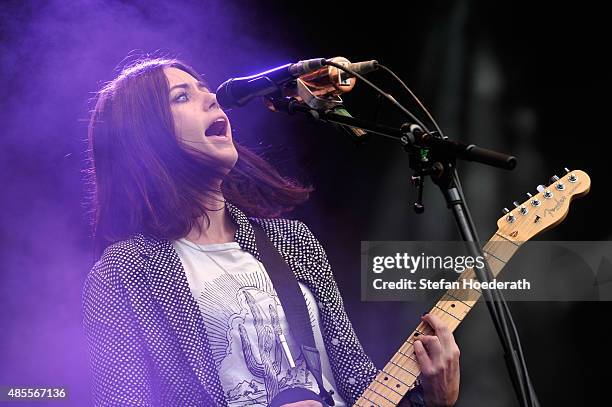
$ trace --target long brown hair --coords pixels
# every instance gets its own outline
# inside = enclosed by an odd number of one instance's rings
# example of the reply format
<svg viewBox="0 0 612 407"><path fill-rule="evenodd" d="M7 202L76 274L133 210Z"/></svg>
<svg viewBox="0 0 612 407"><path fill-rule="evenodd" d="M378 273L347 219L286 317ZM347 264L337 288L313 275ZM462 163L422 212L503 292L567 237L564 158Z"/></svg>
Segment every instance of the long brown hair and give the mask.
<svg viewBox="0 0 612 407"><path fill-rule="evenodd" d="M223 177L222 190L225 199L238 206L249 216L262 217L278 217L306 200L313 188L281 176L276 169L261 157L234 140L239 157L233 169L225 176L202 157L182 145L176 136L168 96L169 86L163 68L170 67L181 69L202 82L201 76L192 68L177 59L145 58L131 64L98 92L94 109L91 114L88 131L88 167L86 171L90 193L92 224L97 257L105 247L114 242L126 239L137 233L144 233L157 238L172 240L185 236L197 222L197 217L204 216L208 222L205 206L199 198L206 192L212 192L210 180L216 177Z"/></svg>

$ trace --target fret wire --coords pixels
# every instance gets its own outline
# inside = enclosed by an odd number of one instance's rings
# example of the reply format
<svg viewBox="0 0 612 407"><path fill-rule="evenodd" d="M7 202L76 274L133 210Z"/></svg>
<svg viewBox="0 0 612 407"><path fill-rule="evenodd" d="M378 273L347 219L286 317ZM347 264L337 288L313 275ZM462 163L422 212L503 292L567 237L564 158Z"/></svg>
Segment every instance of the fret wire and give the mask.
<svg viewBox="0 0 612 407"><path fill-rule="evenodd" d="M398 403L396 403L392 400L388 398L384 395L376 391L370 387L368 387L368 389L381 397L386 400L396 405Z"/></svg>
<svg viewBox="0 0 612 407"><path fill-rule="evenodd" d="M392 387L383 382L385 381L383 380L382 382L376 378L374 380L369 387L373 384L377 384L381 385L395 393L401 396L403 396L403 394L402 394Z"/></svg>
<svg viewBox="0 0 612 407"><path fill-rule="evenodd" d="M372 400L373 398L377 398L375 393L373 392L368 388L364 392L364 398L369 401L373 403L378 406L380 402ZM366 395L366 394L369 390L369 394Z"/></svg>
<svg viewBox="0 0 612 407"><path fill-rule="evenodd" d="M488 251L485 251L483 252L490 256L498 260L505 265L507 262L503 260L494 254ZM491 268L491 266L489 263L489 267Z"/></svg>
<svg viewBox="0 0 612 407"><path fill-rule="evenodd" d="M415 375L415 374L411 372L406 369L405 369L400 365L397 364L391 360L390 363L391 363L396 366L400 368L402 370L410 374L416 378L419 375Z"/></svg>
<svg viewBox="0 0 612 407"><path fill-rule="evenodd" d="M403 369L401 367L390 361L384 368L389 370L383 370L391 376L395 378L402 383L407 386L409 386L409 384L404 381L405 380L398 377L401 375L406 376L405 373L402 373ZM410 381L414 382L414 381L418 375L416 377L413 373L409 372L408 373L413 377L405 377ZM389 374L389 371L393 371L393 370L397 371Z"/></svg>
<svg viewBox="0 0 612 407"><path fill-rule="evenodd" d="M511 243L518 248L520 245L515 242L496 232L495 235L496 235L507 241Z"/></svg>
<svg viewBox="0 0 612 407"><path fill-rule="evenodd" d="M368 387L369 387L373 389L375 388L371 386L373 386L387 390L391 392L391 393L395 393L401 396L403 395L397 390L398 389L392 386L387 384L386 382L390 382L389 381L388 375L384 375L382 376L387 377L387 381L379 377L379 375L375 375L374 381L372 381ZM378 390L377 393L379 393Z"/></svg>
<svg viewBox="0 0 612 407"><path fill-rule="evenodd" d="M446 292L450 292L457 293L457 294L455 295L460 295L460 293L461 292L465 292L474 291L478 293L479 296L481 294L479 290L471 288L469 289L451 289ZM470 301L472 300L467 300Z"/></svg>
<svg viewBox="0 0 612 407"><path fill-rule="evenodd" d="M490 240L484 245L483 250L489 251L490 250L494 251L498 250L498 246L500 245L500 241L498 240Z"/></svg>
<svg viewBox="0 0 612 407"><path fill-rule="evenodd" d="M416 376L413 374L409 372L405 373L402 371L405 370L391 362L390 362L386 365L385 370L386 368L385 373L390 371L392 372L391 376L395 378L399 377L403 377L398 379L400 382L405 383L405 381L412 381L416 380ZM409 384L404 384L407 385Z"/></svg>
<svg viewBox="0 0 612 407"><path fill-rule="evenodd" d="M401 351L410 349L410 348L412 345L412 343L408 342L403 342L405 343L401 346L400 346L399 350ZM404 350L404 345L407 348L405 349ZM413 335L409 336L412 337L412 336ZM410 338L407 339L410 340Z"/></svg>
<svg viewBox="0 0 612 407"><path fill-rule="evenodd" d="M404 382L404 381L383 369L379 371L379 372L375 377L375 381L383 384L388 387L386 383L387 382L395 381L399 383L404 387L408 387L411 385L408 383ZM388 377L392 378L389 380L384 379L386 378L390 378Z"/></svg>
<svg viewBox="0 0 612 407"><path fill-rule="evenodd" d="M362 405L361 407L371 407L373 405L377 407L380 407L376 403L368 399L364 396L361 396L359 400L358 401L362 399L366 402L366 405Z"/></svg>
<svg viewBox="0 0 612 407"><path fill-rule="evenodd" d="M407 344L409 345L413 345L415 338L419 338L417 337L420 335L432 335L434 333L433 331L425 332L425 330L415 330L416 333L417 331L419 335L416 335L414 335L414 334L409 337L407 341L405 341L403 346ZM412 342L411 340L412 337Z"/></svg>
<svg viewBox="0 0 612 407"><path fill-rule="evenodd" d="M448 293L448 291L441 297L444 298L444 295L447 295L452 298L456 301L458 301L464 303L467 308L468 306L471 310L472 306L468 304L467 304L459 299L460 298L455 297ZM447 301L449 300L444 300Z"/></svg>
<svg viewBox="0 0 612 407"><path fill-rule="evenodd" d="M436 308L437 307L439 306L437 304L446 303L452 303L448 305L447 304L447 308L441 308L447 310L449 309L456 308L458 312L459 311L459 307L453 306L454 304L458 302L461 303L461 301L457 300L452 300L444 299L444 297L436 304ZM468 308L465 313L466 315L471 309L471 307L467 305L465 306L468 307Z"/></svg>
<svg viewBox="0 0 612 407"><path fill-rule="evenodd" d="M379 395L375 392L374 393L371 389L367 388L366 391L369 390L372 394L371 393L370 397L373 396L372 398L376 398L378 401L382 397L382 402L380 401L373 402L378 405L380 404L380 405L384 407L385 403L386 404L385 400L390 402L389 400ZM391 402L392 404L396 404L395 403ZM368 400L372 400L370 399L368 398Z"/></svg>
<svg viewBox="0 0 612 407"><path fill-rule="evenodd" d="M434 310L436 309L432 310L432 314L438 316L447 327L453 331L462 321L447 313L442 310Z"/></svg>
<svg viewBox="0 0 612 407"><path fill-rule="evenodd" d="M459 302L460 302L467 306L471 311L472 306L457 298L450 294L449 295L450 290L448 290L445 294Z"/></svg>
<svg viewBox="0 0 612 407"><path fill-rule="evenodd" d="M375 402L371 400L364 395L361 396L361 397L368 401L368 402L373 404L373 405L378 407L379 405Z"/></svg>
<svg viewBox="0 0 612 407"><path fill-rule="evenodd" d="M390 359L393 361L396 357L405 358L414 362L417 366L418 369L418 361L416 361L413 359L407 356L405 356L401 353L396 352L392 358ZM393 363L400 365L400 366L404 366L404 361L403 363L401 359L399 360L397 360L398 364L395 360ZM405 370L407 370L406 368ZM400 356L401 355L403 356Z"/></svg>
<svg viewBox="0 0 612 407"><path fill-rule="evenodd" d="M419 336L421 334L430 335L434 332L432 328L427 324L425 322L421 322L417 327L418 328L414 331L417 332L418 332Z"/></svg>
<svg viewBox="0 0 612 407"><path fill-rule="evenodd" d="M391 376L392 377L397 381L403 384L404 386L409 387L411 385L405 382L401 379L397 377L393 374L383 369L382 372L384 372L387 376Z"/></svg>
<svg viewBox="0 0 612 407"><path fill-rule="evenodd" d="M417 360L413 358L409 355L405 353L398 350L398 353L400 353L405 356L416 362L418 362Z"/></svg>
<svg viewBox="0 0 612 407"><path fill-rule="evenodd" d="M501 249L506 243L499 241L494 243L493 243L484 248L483 249L484 252L489 254L492 255L496 253L500 252ZM495 255L495 257L499 258L499 256Z"/></svg>
<svg viewBox="0 0 612 407"><path fill-rule="evenodd" d="M446 313L446 314L451 316L453 318L460 322L462 321L462 320L449 313L445 310L440 307L438 307L437 305L433 307L441 310Z"/></svg>
<svg viewBox="0 0 612 407"><path fill-rule="evenodd" d="M461 291L474 291L478 293L478 295L482 295L482 294L481 290L474 288L470 288L466 289L462 289Z"/></svg>

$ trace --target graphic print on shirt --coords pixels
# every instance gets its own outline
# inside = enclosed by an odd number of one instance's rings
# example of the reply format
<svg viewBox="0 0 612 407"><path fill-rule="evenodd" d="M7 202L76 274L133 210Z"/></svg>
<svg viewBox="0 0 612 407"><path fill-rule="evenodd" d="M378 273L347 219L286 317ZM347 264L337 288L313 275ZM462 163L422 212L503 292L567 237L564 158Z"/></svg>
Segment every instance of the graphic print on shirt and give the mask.
<svg viewBox="0 0 612 407"><path fill-rule="evenodd" d="M294 387L306 387L318 393L318 386L308 370L302 357L295 360L295 367L291 368L280 341L279 334L285 333L294 359L300 354L296 346L290 339L288 325L279 321L285 321L284 314L277 296L267 275L258 270L252 272L224 274L205 283L197 301L202 311L213 355L225 393L229 405L238 407L249 406L267 406L271 399L284 389ZM315 318L311 315L311 321Z"/></svg>

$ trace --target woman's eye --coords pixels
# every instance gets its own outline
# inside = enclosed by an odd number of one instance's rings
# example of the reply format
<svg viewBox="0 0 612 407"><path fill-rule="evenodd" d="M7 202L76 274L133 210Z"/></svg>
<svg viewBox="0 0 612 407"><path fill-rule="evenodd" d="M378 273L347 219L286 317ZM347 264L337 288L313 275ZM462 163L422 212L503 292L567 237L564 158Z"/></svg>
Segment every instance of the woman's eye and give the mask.
<svg viewBox="0 0 612 407"><path fill-rule="evenodd" d="M177 95L174 100L178 102L184 102L188 100L188 98L187 94L183 92Z"/></svg>

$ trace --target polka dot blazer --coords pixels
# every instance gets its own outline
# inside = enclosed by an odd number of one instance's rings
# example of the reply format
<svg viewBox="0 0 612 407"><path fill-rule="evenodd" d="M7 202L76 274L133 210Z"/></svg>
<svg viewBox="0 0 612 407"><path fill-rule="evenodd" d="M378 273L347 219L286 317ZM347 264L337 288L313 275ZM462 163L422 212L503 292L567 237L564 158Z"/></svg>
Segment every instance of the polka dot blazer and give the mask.
<svg viewBox="0 0 612 407"><path fill-rule="evenodd" d="M109 246L92 269L85 282L83 295L84 327L90 352L94 404L106 406L227 406L211 352L203 319L189 288L181 262L170 241L158 240L140 234ZM322 322L322 333L338 392L351 406L379 371L365 354L343 307L343 303L323 248L305 224L296 220L252 218L262 227L300 282L308 286L316 298ZM228 211L238 226L235 238L241 248L260 260L253 229L246 215L228 202Z"/></svg>

